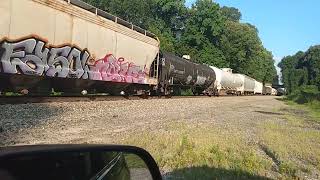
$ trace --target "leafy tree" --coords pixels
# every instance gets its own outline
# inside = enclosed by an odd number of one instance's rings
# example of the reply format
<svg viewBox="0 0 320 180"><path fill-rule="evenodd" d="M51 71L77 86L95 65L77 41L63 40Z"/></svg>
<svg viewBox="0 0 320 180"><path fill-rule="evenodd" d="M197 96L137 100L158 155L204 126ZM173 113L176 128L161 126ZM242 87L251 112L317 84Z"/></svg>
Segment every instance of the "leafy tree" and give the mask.
<svg viewBox="0 0 320 180"><path fill-rule="evenodd" d="M157 35L160 40L161 47L161 51L162 50L174 53L175 51L175 46L176 38L175 40L174 34L170 28L166 26L165 22L161 20L157 20L159 21L153 21L149 26L149 31L150 31Z"/></svg>
<svg viewBox="0 0 320 180"><path fill-rule="evenodd" d="M149 0L133 0L127 1L129 0L86 0L84 1L98 8L106 11L125 20L133 23L134 24L143 28L147 28L147 26L146 26L151 18L152 18L151 13L152 15L152 3L149 2Z"/></svg>
<svg viewBox="0 0 320 180"><path fill-rule="evenodd" d="M189 11L188 17L185 23L185 27L183 30L180 44L183 44L183 46L187 46L190 48L176 48L180 50L179 54L190 54L190 51L184 51L192 49L194 54L192 54L193 59L196 59L196 61L201 63L205 63L222 67L228 65L228 63L222 52L219 48L220 40L220 36L223 30L224 24L224 19L220 11L220 7L215 3L210 0L197 0Z"/></svg>
<svg viewBox="0 0 320 180"><path fill-rule="evenodd" d="M319 88L320 90L320 45L316 46L314 46L310 47L308 51L306 52L304 58L301 60L306 63L303 64L306 69L307 69L308 73L308 84L313 85L317 85Z"/></svg>
<svg viewBox="0 0 320 180"><path fill-rule="evenodd" d="M282 77L282 81L287 89L287 90L289 93L293 92L293 89L297 88L297 84L294 79L298 79L293 75L297 73L293 72L295 71L299 61L304 55L304 53L303 52L299 52L293 56L287 56L282 59L278 66L281 68Z"/></svg>
<svg viewBox="0 0 320 180"><path fill-rule="evenodd" d="M277 75L276 75L273 80L272 83L274 85L279 85L280 84L279 80L279 76Z"/></svg>
<svg viewBox="0 0 320 180"><path fill-rule="evenodd" d="M274 63L272 53L267 51L263 46L256 29L253 25L247 24L231 21L226 21L225 28L221 37L221 43L220 47L224 53L225 57L229 62L232 69L236 72L243 73L265 83L268 82L272 82L276 74L276 70L273 63Z"/></svg>
<svg viewBox="0 0 320 180"><path fill-rule="evenodd" d="M278 66L281 68L282 76L282 80L289 93L293 93L296 90L302 87L311 86L317 86L320 90L320 70L319 72L320 64L320 45L316 46L313 46L309 48L307 52L300 51L294 55L285 57L282 59Z"/></svg>
<svg viewBox="0 0 320 180"><path fill-rule="evenodd" d="M242 15L240 11L236 8L232 7L227 7L225 6L221 8L222 15L226 17L227 19L231 21L238 22L240 21Z"/></svg>
<svg viewBox="0 0 320 180"><path fill-rule="evenodd" d="M168 27L170 27L173 32L177 32L182 30L184 28L184 24L187 14L187 9L185 6L185 0L153 0L154 2L153 10L153 14L157 16L157 19L162 19Z"/></svg>
<svg viewBox="0 0 320 180"><path fill-rule="evenodd" d="M185 20L187 16L187 9L184 4L185 4L185 0L151 0L153 5L152 6L152 16L151 14L152 19L148 29L159 37L161 44L161 50L168 51L174 53L176 52L176 46L179 36L184 28Z"/></svg>

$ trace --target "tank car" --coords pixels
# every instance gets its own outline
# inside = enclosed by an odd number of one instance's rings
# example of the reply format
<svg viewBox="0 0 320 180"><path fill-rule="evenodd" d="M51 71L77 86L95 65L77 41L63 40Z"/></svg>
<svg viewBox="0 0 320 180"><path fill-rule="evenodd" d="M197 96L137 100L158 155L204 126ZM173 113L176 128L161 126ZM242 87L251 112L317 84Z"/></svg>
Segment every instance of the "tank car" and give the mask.
<svg viewBox="0 0 320 180"><path fill-rule="evenodd" d="M235 74L235 75L237 78L240 83L241 81L241 86L238 86L237 89L237 94L242 95L244 95L244 84L245 78L243 74Z"/></svg>
<svg viewBox="0 0 320 180"><path fill-rule="evenodd" d="M254 94L262 94L263 90L263 83L259 82L255 80L255 83Z"/></svg>
<svg viewBox="0 0 320 180"><path fill-rule="evenodd" d="M0 91L20 91L26 89L30 92L36 92L40 91L51 92L52 88L62 92L89 90L113 93L124 91L147 91L158 85L158 80L159 40L155 35L132 24L101 10L91 6L79 0L0 0L0 15Z"/></svg>
<svg viewBox="0 0 320 180"><path fill-rule="evenodd" d="M219 68L212 66L211 65L211 69L215 72L216 76L216 80L214 84L215 92L218 95L234 94L238 94L238 90L240 86L241 87L243 83L238 75L232 73L232 70L228 68L219 69Z"/></svg>
<svg viewBox="0 0 320 180"><path fill-rule="evenodd" d="M255 80L252 78L246 75L244 75L244 93L245 95L254 94L255 84Z"/></svg>
<svg viewBox="0 0 320 180"><path fill-rule="evenodd" d="M170 53L163 52L161 55L160 77L159 77L161 89L161 92L165 94L169 94L173 92L176 94L180 94L181 90L192 89L194 94L203 94L212 95L213 91L208 90L211 85L213 84L216 79L215 73L210 67L206 65L198 64L192 62L186 59L178 57Z"/></svg>

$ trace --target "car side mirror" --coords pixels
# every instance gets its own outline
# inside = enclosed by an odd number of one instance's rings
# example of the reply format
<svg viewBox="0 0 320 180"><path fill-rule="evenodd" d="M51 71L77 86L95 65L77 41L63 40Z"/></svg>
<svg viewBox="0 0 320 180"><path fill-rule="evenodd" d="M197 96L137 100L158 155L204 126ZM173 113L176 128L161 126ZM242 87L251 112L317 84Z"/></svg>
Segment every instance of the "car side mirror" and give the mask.
<svg viewBox="0 0 320 180"><path fill-rule="evenodd" d="M45 179L50 180L104 180L108 179L123 180L138 180L143 179L147 180L151 179L156 180L161 179L161 174L155 161L149 153L143 149L131 146L105 145L34 145L30 146L17 146L0 148L0 180L41 180Z"/></svg>

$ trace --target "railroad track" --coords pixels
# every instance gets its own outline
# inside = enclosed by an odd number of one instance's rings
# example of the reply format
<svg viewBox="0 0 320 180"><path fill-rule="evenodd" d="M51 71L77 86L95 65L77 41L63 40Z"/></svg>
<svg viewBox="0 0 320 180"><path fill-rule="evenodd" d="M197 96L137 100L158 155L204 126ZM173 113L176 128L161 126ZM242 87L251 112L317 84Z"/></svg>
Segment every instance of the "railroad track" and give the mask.
<svg viewBox="0 0 320 180"><path fill-rule="evenodd" d="M128 100L132 100L153 99L172 99L191 98L210 98L210 97L204 95L194 96L174 96L168 97L164 96L158 97L160 96L128 96L130 97L125 96L121 96L101 95L88 95L84 96L0 96L0 105L9 104L23 104L38 103L42 103L63 102L78 102L99 101L113 101ZM212 96L211 98L215 98L236 97L238 96L229 95L225 95L227 96ZM251 95L246 95L249 96L253 96ZM258 96L260 95L256 95L254 96ZM245 97L247 96L243 96L241 97Z"/></svg>
<svg viewBox="0 0 320 180"><path fill-rule="evenodd" d="M168 97L149 96L145 97L141 96L131 96L127 97L123 96L117 96L97 95L89 95L87 96L0 96L0 105L9 104L21 104L38 103L42 103L63 102L78 102L99 101L111 101L130 100L153 99L167 99ZM175 99L182 98L205 98L208 96L173 96L169 98Z"/></svg>

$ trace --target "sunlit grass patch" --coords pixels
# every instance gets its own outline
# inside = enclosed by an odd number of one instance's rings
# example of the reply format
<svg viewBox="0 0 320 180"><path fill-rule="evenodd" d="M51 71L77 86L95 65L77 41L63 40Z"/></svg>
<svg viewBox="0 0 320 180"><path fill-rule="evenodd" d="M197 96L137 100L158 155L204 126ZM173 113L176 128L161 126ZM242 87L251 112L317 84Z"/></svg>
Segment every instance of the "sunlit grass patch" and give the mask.
<svg viewBox="0 0 320 180"><path fill-rule="evenodd" d="M320 122L320 101L314 101L310 102L307 106L309 107L310 111L309 111L314 119L318 122Z"/></svg>
<svg viewBox="0 0 320 180"><path fill-rule="evenodd" d="M299 127L303 127L301 126L305 125L305 121L302 119L296 116L295 116L288 114L286 115L285 116L286 122L287 122L289 126Z"/></svg>
<svg viewBox="0 0 320 180"><path fill-rule="evenodd" d="M266 180L270 179L262 176L254 175L253 175L245 171L238 170L234 170L219 168L204 166L197 166L199 167L194 167L179 169L169 173L165 175L165 180L186 179L195 180L199 179L204 180L221 179L226 180L235 180L233 179L242 180L246 180L250 179L259 180Z"/></svg>
<svg viewBox="0 0 320 180"><path fill-rule="evenodd" d="M168 123L163 130L148 132L143 132L127 138L124 143L138 146L144 148L150 152L156 160L161 169L170 172L197 167L203 167L224 169L232 171L231 175L236 175L236 177L241 177L245 171L249 175L265 174L265 170L271 168L271 161L263 159L254 149L259 148L255 145L250 145L245 142L242 137L235 132L222 131L208 125L205 125L195 128L196 125L190 125L183 122L177 123ZM192 179L187 173L185 178ZM200 168L199 171L204 171ZM211 177L217 177L212 175Z"/></svg>
<svg viewBox="0 0 320 180"><path fill-rule="evenodd" d="M305 111L305 113L309 116L310 116L307 120L318 122L320 122L320 101L315 100L308 103L303 104L299 104L293 101L288 100L284 102L286 102L287 106L288 104L292 109L296 109L300 110ZM294 115L293 113L292 115Z"/></svg>
<svg viewBox="0 0 320 180"><path fill-rule="evenodd" d="M313 166L319 170L320 156L320 130L310 128L303 126L307 123L303 119L299 119L291 115L286 115L285 117L288 123L269 122L264 124L261 131L263 142L275 155L279 163L279 172L285 176L283 177L296 177L300 172L309 173L309 167Z"/></svg>

